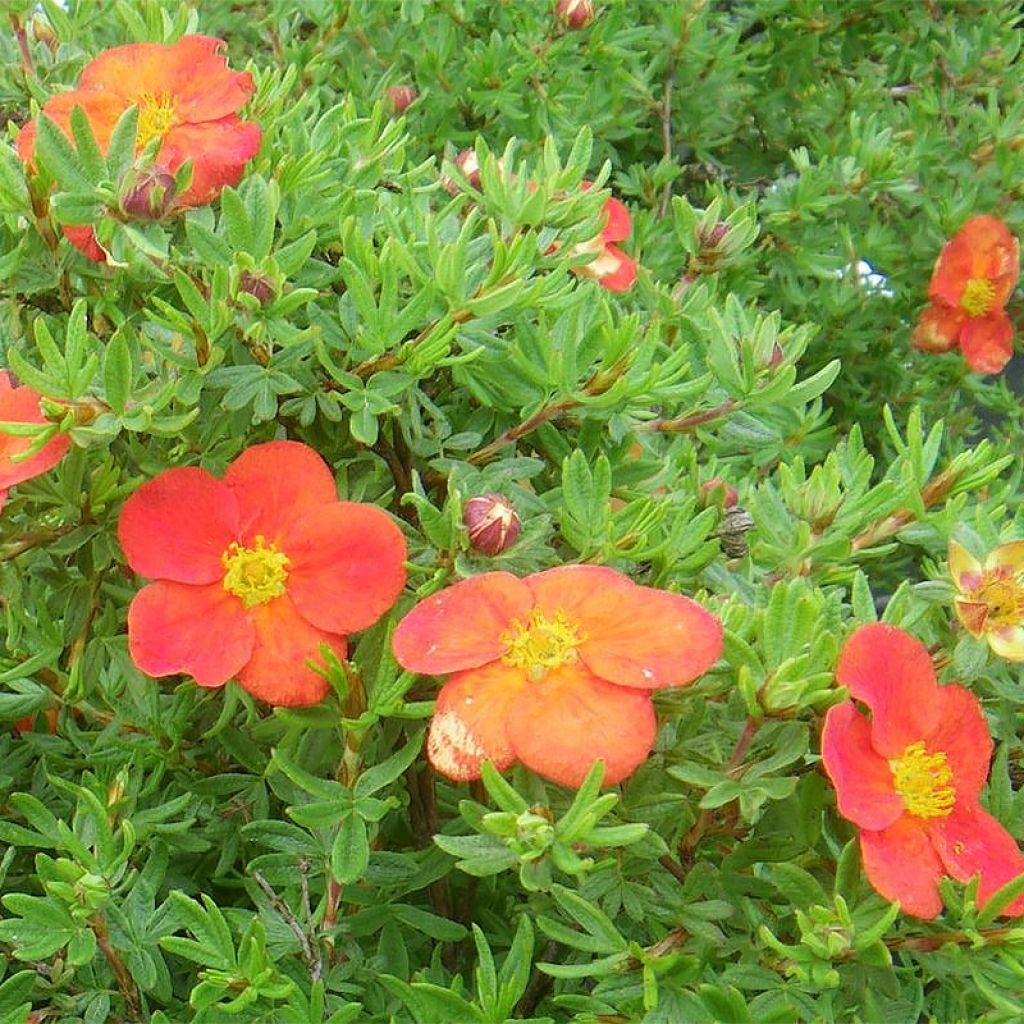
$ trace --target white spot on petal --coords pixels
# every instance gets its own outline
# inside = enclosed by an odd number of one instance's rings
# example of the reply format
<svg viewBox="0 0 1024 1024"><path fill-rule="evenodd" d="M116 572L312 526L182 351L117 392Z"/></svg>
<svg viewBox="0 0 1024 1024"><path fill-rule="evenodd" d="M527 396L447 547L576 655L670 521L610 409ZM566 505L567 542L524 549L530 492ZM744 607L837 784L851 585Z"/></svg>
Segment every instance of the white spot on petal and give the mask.
<svg viewBox="0 0 1024 1024"><path fill-rule="evenodd" d="M446 709L433 717L427 742L427 752L430 762L440 773L456 781L466 781L479 777L479 765L487 755L465 722L452 709Z"/></svg>

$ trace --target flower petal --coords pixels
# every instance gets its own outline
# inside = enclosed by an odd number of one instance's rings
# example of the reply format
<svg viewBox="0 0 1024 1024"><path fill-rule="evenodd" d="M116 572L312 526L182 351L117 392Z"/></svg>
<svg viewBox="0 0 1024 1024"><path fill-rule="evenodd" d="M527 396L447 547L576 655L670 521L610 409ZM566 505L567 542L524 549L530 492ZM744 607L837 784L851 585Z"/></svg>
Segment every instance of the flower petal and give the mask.
<svg viewBox="0 0 1024 1024"><path fill-rule="evenodd" d="M70 446L70 437L66 434L57 434L30 458L14 461L14 457L26 452L31 446L33 439L0 432L0 486L3 490L49 471L65 456ZM0 374L6 385L0 393L0 421L31 424L47 424L47 420L40 410L41 394L26 386L11 387L9 378L4 372Z"/></svg>
<svg viewBox="0 0 1024 1024"><path fill-rule="evenodd" d="M955 598L954 603L954 609L958 619L972 636L979 637L985 633L989 612L989 605L985 602L970 601L962 598Z"/></svg>
<svg viewBox="0 0 1024 1024"><path fill-rule="evenodd" d="M61 229L64 235L71 244L93 262L105 263L107 259L107 253L99 244L92 228L87 225L63 225Z"/></svg>
<svg viewBox="0 0 1024 1024"><path fill-rule="evenodd" d="M1014 575L1024 572L1024 541L1011 541L998 546L989 553L985 560L985 569L1009 568Z"/></svg>
<svg viewBox="0 0 1024 1024"><path fill-rule="evenodd" d="M133 570L143 576L192 584L219 583L225 573L221 555L238 536L238 507L234 496L223 483L201 468L180 467L165 471L140 487L125 502L118 522L118 537L127 560Z"/></svg>
<svg viewBox="0 0 1024 1024"><path fill-rule="evenodd" d="M57 94L49 99L42 109L42 113L52 120L70 140L73 136L70 125L70 117L74 107L81 107L86 116L93 134L101 150L105 153L115 126L127 105L109 93L97 92L81 88ZM16 143L19 154L24 162L30 166L34 164L34 151L38 126L34 121L26 124L19 134Z"/></svg>
<svg viewBox="0 0 1024 1024"><path fill-rule="evenodd" d="M648 693L613 685L591 674L583 665L576 663L550 671L539 681L528 684L509 711L507 723L508 735L513 752L524 765L543 777L567 787L578 787L597 759L605 761L604 785L613 785L630 775L648 756L655 742L656 720L652 702Z"/></svg>
<svg viewBox="0 0 1024 1024"><path fill-rule="evenodd" d="M197 586L175 582L160 581L145 586L133 599L128 612L129 652L136 666L148 675L155 676L183 673L191 675L199 685L206 687L221 686L238 673L250 658L254 642L254 629L239 600L226 592L219 583Z"/></svg>
<svg viewBox="0 0 1024 1024"><path fill-rule="evenodd" d="M401 531L385 512L373 505L337 501L310 511L294 529L288 539L286 553L291 562L287 582L288 595L301 615L320 629L334 633L348 633L364 629L376 622L395 602L405 583L406 544Z"/></svg>
<svg viewBox="0 0 1024 1024"><path fill-rule="evenodd" d="M963 592L974 590L980 581L982 568L981 564L972 556L968 550L955 540L951 539L948 546L948 561L950 574L956 587Z"/></svg>
<svg viewBox="0 0 1024 1024"><path fill-rule="evenodd" d="M933 846L926 828L922 827L921 820L906 814L883 831L860 831L860 846L865 873L873 887L886 899L899 902L904 913L920 918L931 919L941 913L942 904L937 887L945 872L941 861Z"/></svg>
<svg viewBox="0 0 1024 1024"><path fill-rule="evenodd" d="M241 453L227 469L223 481L236 497L239 509L240 540L247 545L259 534L269 543L279 544L289 529L316 507L337 502L337 490L332 472L319 454L310 447L299 442L281 440L254 445Z"/></svg>
<svg viewBox="0 0 1024 1024"><path fill-rule="evenodd" d="M952 772L957 805L966 800L976 801L987 779L993 745L980 701L969 691L956 683L939 687L936 695L932 698L936 703L938 718L936 730L923 738L929 751L943 751Z"/></svg>
<svg viewBox="0 0 1024 1024"><path fill-rule="evenodd" d="M948 873L961 882L967 882L976 874L980 874L978 897L979 906L984 904L996 890L1024 872L1024 856L1010 833L994 818L973 801L961 802L958 795L957 805L949 816L935 820L931 827L932 841ZM1003 915L1018 915L1024 912L1024 894L1007 907Z"/></svg>
<svg viewBox="0 0 1024 1024"><path fill-rule="evenodd" d="M693 601L680 595L635 584L625 575L604 567L574 564L531 575L524 581L535 595L537 607L552 613L560 611L581 629L585 639L579 648L580 657L593 673L612 683L645 689L654 689L688 684L712 666L722 652L722 627L717 618Z"/></svg>
<svg viewBox="0 0 1024 1024"><path fill-rule="evenodd" d="M1024 626L1013 626L989 632L986 637L991 649L997 656L1013 662L1024 662Z"/></svg>
<svg viewBox="0 0 1024 1024"><path fill-rule="evenodd" d="M632 232L632 222L629 210L620 200L612 196L605 201L603 211L607 219L605 226L600 234L604 242L616 242L626 240Z"/></svg>
<svg viewBox="0 0 1024 1024"><path fill-rule="evenodd" d="M273 705L289 707L316 704L329 692L329 686L326 680L305 663L309 660L323 664L320 654L320 644L327 644L341 660L347 653L346 637L319 630L298 613L288 596L284 596L248 610L255 632L252 656L237 675L239 684L252 695Z"/></svg>
<svg viewBox="0 0 1024 1024"><path fill-rule="evenodd" d="M821 744L823 764L836 790L838 809L843 816L862 828L877 831L892 825L904 812L904 802L894 788L892 772L887 761L876 752L871 743L871 722L849 701L830 707L826 715Z"/></svg>
<svg viewBox="0 0 1024 1024"><path fill-rule="evenodd" d="M938 723L937 681L928 652L919 641L897 627L881 624L870 624L858 628L846 642L840 654L836 672L836 681L849 689L852 697L867 704L872 713L872 744L883 758L900 757L908 746L932 734Z"/></svg>
<svg viewBox="0 0 1024 1024"><path fill-rule="evenodd" d="M993 374L1002 370L1013 354L1013 331L1011 322L1005 312L1001 310L986 317L968 318L965 322L960 338L961 349L971 369L978 373Z"/></svg>
<svg viewBox="0 0 1024 1024"><path fill-rule="evenodd" d="M911 338L913 347L919 350L934 353L943 353L951 351L958 346L960 335L966 315L961 309L937 303L928 306L920 315Z"/></svg>
<svg viewBox="0 0 1024 1024"><path fill-rule="evenodd" d="M259 151L262 135L260 125L230 115L219 120L178 125L170 130L164 138L159 151L159 159L173 174L188 160L192 160L192 180L187 190L175 198L175 206L189 208L209 203L218 196L225 186L236 186L242 177L246 163Z"/></svg>
<svg viewBox="0 0 1024 1024"><path fill-rule="evenodd" d="M453 675L440 691L427 740L427 756L436 770L454 781L467 781L480 778L480 766L484 760L490 760L498 771L502 771L514 763L515 757L509 741L506 724L511 709L527 684L525 674L500 662Z"/></svg>
<svg viewBox="0 0 1024 1024"><path fill-rule="evenodd" d="M1012 290L1017 278L1019 267L1018 242L1001 220L988 214L969 218L960 230L942 249L934 271L929 293L931 298L940 300L952 306L958 306L968 281L974 277L991 282L995 290L993 304L997 307L1004 305Z"/></svg>
<svg viewBox="0 0 1024 1024"><path fill-rule="evenodd" d="M616 246L609 243L605 250L604 259L610 266L613 260L615 268L602 274L598 277L600 285L608 290L619 293L628 291L636 281L638 264Z"/></svg>
<svg viewBox="0 0 1024 1024"><path fill-rule="evenodd" d="M524 581L507 572L492 572L462 581L420 602L400 622L393 635L392 648L398 662L409 671L435 675L482 666L501 657L509 646L500 638L514 620L526 622L534 603L532 593Z"/></svg>

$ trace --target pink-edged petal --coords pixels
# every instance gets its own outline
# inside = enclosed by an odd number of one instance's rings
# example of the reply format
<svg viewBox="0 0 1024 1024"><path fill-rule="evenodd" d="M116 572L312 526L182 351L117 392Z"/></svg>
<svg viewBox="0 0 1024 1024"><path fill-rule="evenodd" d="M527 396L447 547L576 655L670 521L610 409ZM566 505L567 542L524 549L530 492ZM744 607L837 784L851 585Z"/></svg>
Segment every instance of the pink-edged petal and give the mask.
<svg viewBox="0 0 1024 1024"><path fill-rule="evenodd" d="M937 887L945 872L943 865L921 820L905 815L882 831L860 831L860 845L864 869L871 884L886 899L899 902L904 913L923 919L932 919L942 911L942 903Z"/></svg>
<svg viewBox="0 0 1024 1024"><path fill-rule="evenodd" d="M239 510L240 540L249 547L257 535L262 535L266 541L287 550L287 545L282 543L290 529L312 510L337 501L337 490L333 475L326 463L314 449L299 442L281 440L254 445L243 451L227 469L223 481L236 498Z"/></svg>
<svg viewBox="0 0 1024 1024"><path fill-rule="evenodd" d="M453 675L439 693L427 740L427 756L436 771L455 781L468 781L479 778L482 762L489 759L500 772L516 761L507 733L507 722L511 709L527 685L525 673L496 662L489 665Z"/></svg>
<svg viewBox="0 0 1024 1024"><path fill-rule="evenodd" d="M221 119L195 124L182 124L171 129L164 138L159 151L159 160L173 173L188 160L192 160L192 178L188 189L175 199L175 206L189 208L212 202L226 186L237 186L243 175L246 163L259 152L262 136L260 126L254 122L243 121L233 115Z"/></svg>
<svg viewBox="0 0 1024 1024"><path fill-rule="evenodd" d="M1024 662L1024 626L1011 626L989 632L986 637L992 651L999 657L1012 662Z"/></svg>
<svg viewBox="0 0 1024 1024"><path fill-rule="evenodd" d="M1013 355L1013 328L1008 316L1000 309L986 317L970 318L966 320L960 336L960 346L966 360L973 371L984 374L992 374L1000 372Z"/></svg>
<svg viewBox="0 0 1024 1024"><path fill-rule="evenodd" d="M534 603L533 595L525 582L509 573L493 572L462 581L420 602L399 622L392 639L393 653L404 669L419 673L437 675L481 666L500 658L509 647L501 638L515 621L526 624Z"/></svg>
<svg viewBox="0 0 1024 1024"><path fill-rule="evenodd" d="M226 592L219 583L197 586L175 582L160 581L146 586L133 599L128 612L129 652L136 666L148 675L159 676L181 673L191 675L199 685L206 687L221 686L238 673L250 658L254 643L254 629L239 600Z"/></svg>
<svg viewBox="0 0 1024 1024"><path fill-rule="evenodd" d="M887 761L876 752L871 743L871 723L857 710L851 701L832 706L827 712L822 737L822 757L825 768L836 790L838 809L843 816L862 828L877 831L892 825L904 812L904 801L894 788L892 772Z"/></svg>
<svg viewBox="0 0 1024 1024"><path fill-rule="evenodd" d="M607 270L598 277L600 285L606 289L618 293L629 291L636 281L637 273L637 265L634 261L615 245L609 244L606 248L604 255L604 263L610 268L614 263L614 269Z"/></svg>
<svg viewBox="0 0 1024 1024"><path fill-rule="evenodd" d="M954 601L954 609L959 620L971 635L976 638L981 636L985 633L990 609L988 603L972 601L957 597Z"/></svg>
<svg viewBox="0 0 1024 1024"><path fill-rule="evenodd" d="M629 237L632 231L632 222L629 210L621 201L614 197L609 197L605 202L603 210L607 220L601 234L602 239L606 242L617 242L625 240Z"/></svg>
<svg viewBox="0 0 1024 1024"><path fill-rule="evenodd" d="M948 873L961 882L967 882L976 874L980 874L978 897L979 906L985 904L995 891L1024 872L1024 858L1015 840L999 822L973 801L961 802L958 795L957 805L949 816L933 820L931 827L932 841ZM1024 894L1007 907L1003 915L1018 915L1024 912Z"/></svg>
<svg viewBox="0 0 1024 1024"><path fill-rule="evenodd" d="M837 683L849 689L852 697L867 704L872 713L872 742L877 752L885 758L900 757L908 746L932 734L938 723L938 686L931 660L926 649L918 640L896 627L877 623L859 627L846 642L840 654L836 672Z"/></svg>
<svg viewBox="0 0 1024 1024"><path fill-rule="evenodd" d="M722 626L716 618L695 602L683 596L635 584L624 575L602 566L576 565L557 568L529 576L525 581L534 594L538 610L551 616L561 611L581 632L584 639L577 652L590 671L612 683L645 689L685 685L709 669L721 654L723 638Z"/></svg>
<svg viewBox="0 0 1024 1024"><path fill-rule="evenodd" d="M341 660L348 651L345 637L319 630L298 613L288 596L283 596L248 610L255 632L255 640L250 658L237 675L239 684L252 695L275 706L289 707L316 704L329 692L329 685L323 677L306 663L310 660L323 666L320 650L321 644L327 644Z"/></svg>
<svg viewBox="0 0 1024 1024"><path fill-rule="evenodd" d="M608 683L594 676L578 662L550 671L539 681L529 683L509 710L507 729L513 752L524 765L543 777L567 787L578 787L597 759L605 761L604 785L616 784L631 774L647 757L653 747L656 734L656 719L649 694Z"/></svg>
<svg viewBox="0 0 1024 1024"><path fill-rule="evenodd" d="M957 804L965 800L976 801L987 779L993 745L980 701L969 691L960 685L953 684L939 687L935 699L938 712L937 729L922 738L929 752L943 752L952 771Z"/></svg>
<svg viewBox="0 0 1024 1024"><path fill-rule="evenodd" d="M286 554L290 560L287 583L288 594L301 615L320 629L335 633L349 633L364 629L376 622L395 602L405 583L406 544L401 531L385 512L375 506L350 502L334 502L311 510L289 535Z"/></svg>
<svg viewBox="0 0 1024 1024"><path fill-rule="evenodd" d="M146 577L195 584L219 582L225 573L221 556L238 535L238 508L233 494L218 480L205 470L194 467L180 467L165 471L139 488L125 502L118 522L118 537L132 570Z"/></svg>
<svg viewBox="0 0 1024 1024"><path fill-rule="evenodd" d="M991 569L1008 568L1015 575L1024 572L1024 541L1012 541L1000 545L995 548L987 555L984 565L985 569Z"/></svg>
<svg viewBox="0 0 1024 1024"><path fill-rule="evenodd" d="M977 586L981 578L982 566L964 546L954 539L950 539L948 547L948 562L950 575L956 587L962 591L970 591Z"/></svg>

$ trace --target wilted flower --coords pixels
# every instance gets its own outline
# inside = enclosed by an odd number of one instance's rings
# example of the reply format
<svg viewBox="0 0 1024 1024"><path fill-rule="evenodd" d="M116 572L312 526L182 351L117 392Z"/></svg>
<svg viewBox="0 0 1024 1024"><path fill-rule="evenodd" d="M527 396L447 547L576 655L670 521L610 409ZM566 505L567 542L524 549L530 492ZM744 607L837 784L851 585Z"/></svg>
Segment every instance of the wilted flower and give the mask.
<svg viewBox="0 0 1024 1024"><path fill-rule="evenodd" d="M555 7L555 13L557 18L562 21L570 28L575 30L582 29L594 19L595 12L593 0L557 0Z"/></svg>
<svg viewBox="0 0 1024 1024"><path fill-rule="evenodd" d="M990 552L982 564L956 541L951 539L948 551L950 573L959 592L954 604L957 616L966 629L976 638L984 637L997 655L1011 661L1024 661L1024 540L1000 545Z"/></svg>
<svg viewBox="0 0 1024 1024"><path fill-rule="evenodd" d="M402 114L418 97L418 92L413 86L392 86L387 89L386 93L391 103L396 114Z"/></svg>
<svg viewBox="0 0 1024 1024"><path fill-rule="evenodd" d="M869 881L884 898L899 902L906 913L922 918L934 918L942 909L938 886L944 875L965 882L980 873L978 900L983 904L1000 887L1024 872L1024 859L1013 838L998 821L981 808L978 798L987 776L992 744L979 701L961 685L939 686L926 648L910 635L892 626L873 624L859 628L844 645L836 672L837 682L849 689L851 697L868 706L870 720L849 700L828 709L821 743L824 766L835 787L839 812L858 827L863 864ZM1024 913L1024 899L1021 895L1003 912L1009 915Z"/></svg>
<svg viewBox="0 0 1024 1024"><path fill-rule="evenodd" d="M172 44L139 43L108 49L84 67L78 88L52 96L42 110L71 139L70 119L73 108L81 107L104 154L119 118L131 105L139 106L137 149L141 150L158 140L157 163L172 175L188 160L192 165L192 179L188 188L174 199L176 208L196 207L211 202L225 186L238 184L247 161L257 153L262 138L259 124L242 120L235 115L254 93L254 81L248 72L231 72L223 55L224 41L207 36L189 35ZM87 225L64 229L69 240L93 259L105 258ZM26 164L33 164L37 126L34 120L23 127L17 138L17 150Z"/></svg>
<svg viewBox="0 0 1024 1024"><path fill-rule="evenodd" d="M292 706L316 703L328 692L327 682L306 663L320 660L320 646L325 643L342 659L346 653L346 634L372 626L393 604L405 583L405 543L399 528L377 506L339 501L332 472L314 449L293 441L275 441L247 448L219 480L201 468L170 468L139 488L126 502L119 519L118 535L130 567L153 580L134 597L128 613L129 651L136 665L152 677L187 672L203 687L219 687L234 677L250 694L275 705Z"/></svg>
<svg viewBox="0 0 1024 1024"><path fill-rule="evenodd" d="M590 241L574 245L569 251L570 257L594 253L596 257L587 264L571 267L575 274L596 279L602 287L615 292L626 292L632 287L636 279L636 263L614 244L628 238L632 231L631 215L625 205L615 197L608 197L603 208L605 225L600 234ZM585 190L592 188L592 182L584 181L581 186Z"/></svg>
<svg viewBox="0 0 1024 1024"><path fill-rule="evenodd" d="M1019 243L1000 219L988 215L971 218L944 247L935 266L929 291L931 303L922 313L913 335L913 346L928 352L947 352L959 345L970 367L977 372L992 373L1000 371L1012 356L1012 326L1004 307L1016 283L1019 270Z"/></svg>
<svg viewBox="0 0 1024 1024"><path fill-rule="evenodd" d="M36 453L28 458L17 458L31 449L33 438L0 432L0 509L4 505L10 487L47 472L63 458L70 446L68 434L58 434L52 438ZM0 369L0 421L42 425L48 422L40 411L41 394L26 386L16 386L8 373Z"/></svg>
<svg viewBox="0 0 1024 1024"><path fill-rule="evenodd" d="M521 520L512 504L501 494L489 493L471 498L466 503L463 510L463 523L467 529L471 546L476 550L487 555L496 555L505 551L515 543L521 531Z"/></svg>
<svg viewBox="0 0 1024 1024"><path fill-rule="evenodd" d="M574 564L520 578L500 571L462 581L419 603L399 624L392 639L396 660L407 670L427 674L452 674L439 693L427 743L428 758L438 771L457 782L479 778L482 761L489 760L501 771L519 761L542 776L566 786L578 786L597 759L605 761L605 785L627 778L648 755L655 740L656 722L650 695L656 689L686 685L711 667L722 651L722 626L712 614L688 598L636 584L611 568Z"/></svg>

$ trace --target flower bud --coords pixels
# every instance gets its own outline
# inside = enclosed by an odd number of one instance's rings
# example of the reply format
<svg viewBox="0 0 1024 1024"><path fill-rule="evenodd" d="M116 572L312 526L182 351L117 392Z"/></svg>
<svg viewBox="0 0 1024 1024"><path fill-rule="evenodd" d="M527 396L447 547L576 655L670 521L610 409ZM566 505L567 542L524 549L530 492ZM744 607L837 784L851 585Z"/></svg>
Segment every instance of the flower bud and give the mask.
<svg viewBox="0 0 1024 1024"><path fill-rule="evenodd" d="M728 231L728 226L723 222L719 221L707 228L702 227L697 230L697 239L702 248L709 249L716 249L724 239Z"/></svg>
<svg viewBox="0 0 1024 1024"><path fill-rule="evenodd" d="M418 91L412 86L394 86L390 87L385 91L392 104L395 114L401 115L418 97Z"/></svg>
<svg viewBox="0 0 1024 1024"><path fill-rule="evenodd" d="M585 27L594 20L595 12L593 0L557 0L555 7L555 13L557 18L562 21L572 30L578 30Z"/></svg>
<svg viewBox="0 0 1024 1024"><path fill-rule="evenodd" d="M521 529L521 520L510 502L500 494L490 493L471 498L464 506L463 522L468 531L471 546L477 551L486 555L495 556L509 549L518 539Z"/></svg>
<svg viewBox="0 0 1024 1024"><path fill-rule="evenodd" d="M700 485L700 494L706 504L720 500L722 507L727 509L735 506L738 501L738 495L735 489L731 486L720 476L714 476Z"/></svg>
<svg viewBox="0 0 1024 1024"><path fill-rule="evenodd" d="M122 212L128 217L146 220L155 220L164 217L171 211L175 196L174 192L175 178L168 170L158 167L154 167L140 173L134 180L133 184L122 192L119 202Z"/></svg>
<svg viewBox="0 0 1024 1024"><path fill-rule="evenodd" d="M272 284L265 276L248 271L244 271L241 275L239 281L239 291L246 293L256 298L261 305L267 305L276 295Z"/></svg>
<svg viewBox="0 0 1024 1024"><path fill-rule="evenodd" d="M457 156L454 161L455 166L459 168L473 188L479 189L481 184L479 162L475 150L471 149L463 149ZM446 174L441 180L441 184L450 195L455 196L461 191L462 185Z"/></svg>

